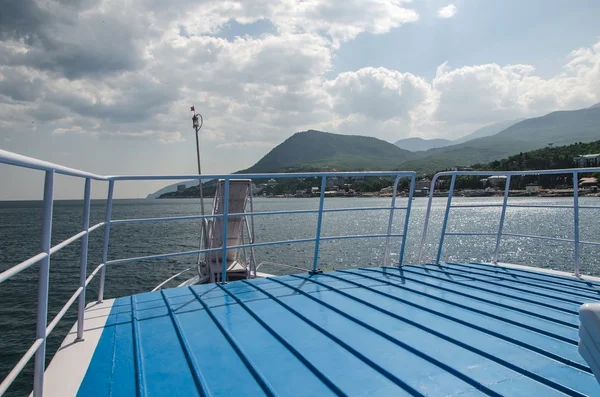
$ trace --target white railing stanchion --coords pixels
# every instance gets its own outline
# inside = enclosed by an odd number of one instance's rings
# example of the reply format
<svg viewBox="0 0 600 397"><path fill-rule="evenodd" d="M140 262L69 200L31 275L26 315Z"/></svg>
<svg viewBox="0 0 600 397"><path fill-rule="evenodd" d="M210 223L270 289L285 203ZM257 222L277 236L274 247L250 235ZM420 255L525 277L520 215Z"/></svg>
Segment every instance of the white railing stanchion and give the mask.
<svg viewBox="0 0 600 397"><path fill-rule="evenodd" d="M227 274L227 248L228 226L229 199L230 187L230 182L229 178L225 178L224 183L224 193L223 212L223 216L222 237L223 241L221 258L222 266L222 271L221 282L226 284L227 280L226 276Z"/></svg>
<svg viewBox="0 0 600 397"><path fill-rule="evenodd" d="M435 185L440 175L438 172L433 178L430 185L430 189L429 194L428 203L425 216L423 232L421 240L420 249L419 253L418 264L422 264L424 255L424 249L428 232L429 221L431 213L433 197Z"/></svg>
<svg viewBox="0 0 600 397"><path fill-rule="evenodd" d="M394 215L397 192L398 185L400 180L400 176L397 176L394 181L393 188L391 204L387 230L387 234L384 251L383 266L386 267L388 262L389 250L390 236L392 231L393 219Z"/></svg>
<svg viewBox="0 0 600 397"><path fill-rule="evenodd" d="M574 275L578 277L580 276L580 272L579 241L579 195L578 172L574 170L573 175L573 187L574 191L573 195L574 203L573 212L574 210Z"/></svg>
<svg viewBox="0 0 600 397"><path fill-rule="evenodd" d="M404 225L402 236L401 246L399 256L399 266L402 266L404 258L406 242L412 204L413 199L416 180L416 174L414 174L411 179L411 183L409 193L408 202L406 210Z"/></svg>
<svg viewBox="0 0 600 397"><path fill-rule="evenodd" d="M455 172L452 176L448 195L446 208L443 222L436 260L436 264L440 263L445 235L449 214L451 208L451 204L456 180L456 176Z"/></svg>
<svg viewBox="0 0 600 397"><path fill-rule="evenodd" d="M76 341L83 341L85 301L87 270L88 247L89 235L90 213L91 178L85 178L84 195L83 222L82 230L86 232L86 233L82 238L80 269L80 287L83 289L79 296L78 306L77 335Z"/></svg>
<svg viewBox="0 0 600 397"><path fill-rule="evenodd" d="M317 223L317 228L315 240L315 248L313 262L313 267L310 273L314 274L318 273L317 267L318 263L320 244L320 239L322 223L323 211L325 194L326 184L326 176L323 176L321 182L319 208Z"/></svg>
<svg viewBox="0 0 600 397"><path fill-rule="evenodd" d="M108 189L107 202L105 222L103 247L102 262L106 265L102 267L100 276L98 296L98 301L99 303L103 301L104 293L104 288L106 272L106 266L108 255L109 238L111 222L112 206L114 190L114 180L110 180Z"/></svg>
<svg viewBox="0 0 600 397"><path fill-rule="evenodd" d="M492 263L497 264L499 253L500 246L505 218L510 187L511 177L510 173L507 177L505 184L505 188L501 213L495 248L492 260Z"/></svg>
<svg viewBox="0 0 600 397"><path fill-rule="evenodd" d="M250 231L251 231L250 236L250 243L254 244L255 240L254 214L253 199L253 184L251 181L250 190ZM253 271L253 276L256 278L257 269L254 248L250 249L251 260Z"/></svg>
<svg viewBox="0 0 600 397"><path fill-rule="evenodd" d="M38 288L37 313L36 339L42 339L41 344L35 355L33 393L34 397L43 397L44 376L46 356L46 333L48 309L49 277L52 222L53 210L54 170L50 170L45 172L45 177L43 205L42 235L41 244L42 251L49 255L40 261Z"/></svg>

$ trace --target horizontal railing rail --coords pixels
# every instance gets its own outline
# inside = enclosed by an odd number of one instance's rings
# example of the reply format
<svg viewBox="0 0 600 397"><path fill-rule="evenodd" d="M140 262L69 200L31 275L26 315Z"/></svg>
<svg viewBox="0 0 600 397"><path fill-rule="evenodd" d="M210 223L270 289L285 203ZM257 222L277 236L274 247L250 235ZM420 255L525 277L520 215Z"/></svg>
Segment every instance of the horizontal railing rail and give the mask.
<svg viewBox="0 0 600 397"><path fill-rule="evenodd" d="M50 171L54 173L68 176L84 178L89 178L93 180L108 181L109 177L99 175L91 173L49 162L25 156L0 149L0 163L16 166L24 168L33 169L44 171Z"/></svg>
<svg viewBox="0 0 600 397"><path fill-rule="evenodd" d="M84 230L74 235L51 248L49 253L40 253L31 257L20 263L8 269L0 274L0 283L1 283L13 277L37 263L43 259L59 251L79 239L104 225L104 221L97 224L89 228L89 230Z"/></svg>
<svg viewBox="0 0 600 397"><path fill-rule="evenodd" d="M86 279L87 253L88 237L90 233L105 225L103 221L89 228L89 219L91 178L88 173L78 173L72 172L65 168L61 170L64 174L85 178L83 230L54 246L50 246L52 223L54 180L55 171L49 163L40 162L41 164L34 162L30 168L43 169L46 173L43 202L42 239L42 248L43 252L33 256L18 264L0 273L0 284L36 264L40 262L40 269L37 304L37 321L36 340L6 377L0 384L0 397L4 394L31 358L35 355L34 378L34 396L41 396L43 391L43 373L45 369L46 339L73 304L79 298L79 306L77 336L81 339L83 334L83 311L85 304L85 289L96 273L95 271ZM80 285L74 293L48 325L47 323L50 256L80 239L82 240L82 246L80 268ZM0 152L0 162L21 166L12 162L13 156L7 162ZM25 161L20 157L18 161Z"/></svg>
<svg viewBox="0 0 600 397"><path fill-rule="evenodd" d="M440 264L445 236L482 236L497 237L493 256L491 262L497 264L502 237L525 238L573 243L573 253L574 275L580 276L580 255L579 251L580 245L589 245L600 246L599 242L580 241L579 231L579 209L600 209L600 206L589 205L579 206L579 175L600 172L600 168L573 168L571 169L512 171L447 171L437 173L432 179L429 191L429 198L425 218L419 253L419 263L423 263L424 253L428 232L434 192L439 178L444 177L451 177L445 210L435 263ZM503 232L505 218L507 208L528 208L573 209L573 238L564 238ZM573 205L512 204L508 203L512 176L547 175L566 175L570 175L573 180L572 188L573 192ZM457 176L502 176L506 177L502 204L467 204L453 205L452 200L454 193ZM482 208L484 207L501 207L501 213L498 228L495 233L469 232L446 232L450 209L473 208Z"/></svg>
<svg viewBox="0 0 600 397"><path fill-rule="evenodd" d="M402 238L398 262L402 264L416 178L416 173L411 171L335 172L303 173L268 173L229 175L129 175L103 176L0 150L0 163L45 172L42 221L41 252L0 273L0 284L39 263L39 278L37 304L36 337L34 342L0 384L0 397L5 393L30 360L34 357L33 397L42 397L43 391L47 337L55 328L75 302L78 301L77 324L77 341L83 340L85 301L86 290L90 282L99 274L98 302L103 300L106 271L108 265L124 264L130 262L168 258L221 251L224 259L228 250L298 243L315 243L312 272L317 272L320 241L346 240L364 238L386 238L384 264L388 262L390 238ZM152 222L185 221L204 219L222 219L225 224L229 217L248 216L246 217L289 215L294 214L317 214L316 234L314 238L250 243L227 246L227 227L223 228L222 247L154 255L108 260L110 232L111 225ZM112 212L115 183L127 181L166 180L182 180L186 179L225 180L223 214L112 220ZM230 180L239 179L269 179L273 178L314 178L320 182L319 208L314 210L268 211L244 213L228 213ZM351 177L394 177L391 205L386 207L323 208L328 177L344 178ZM55 179L56 174L85 179L82 229L78 233L51 247L52 221ZM49 323L47 319L48 311L50 258L53 254L79 240L81 241L80 273L79 286ZM387 234L376 234L333 236L321 236L322 217L324 213L337 213L351 211L381 211L389 211ZM108 182L108 190L105 220L90 227L91 180ZM89 233L104 228L102 262L87 276L87 270ZM407 206L395 207L399 181L403 178L411 179ZM403 233L391 233L395 210L405 210ZM191 267L172 276L154 289L160 288L176 277L190 271ZM226 267L224 262L221 273L222 282L226 282Z"/></svg>
<svg viewBox="0 0 600 397"><path fill-rule="evenodd" d="M240 179L266 179L291 178L312 178L333 177L394 177L398 175L409 177L416 174L414 171L362 171L340 172L312 172L290 173L271 173L227 174L206 174L200 175L196 174L174 175L130 175L106 176L107 180L120 181L166 180L200 179L207 180L214 180L221 179L225 180Z"/></svg>
<svg viewBox="0 0 600 397"><path fill-rule="evenodd" d="M111 220L111 224L137 223L154 222L177 221L181 221L207 219L217 219L225 217L221 214L215 214L213 215L203 215L168 217L142 218L123 219ZM321 212L317 209L313 210L298 210L276 211L253 212L249 213L229 213L227 217L244 217L274 215L307 214L315 214ZM340 208L324 209L321 211L325 213L334 212L361 211L392 210L406 210L408 207L357 207L355 208L352 207L348 208Z"/></svg>
<svg viewBox="0 0 600 397"><path fill-rule="evenodd" d="M403 238L399 262L403 261L404 245L416 177L416 173L408 171L389 171L383 172L378 172L292 173L222 175L203 175L202 179L216 180L220 179L225 181L223 214L153 218L111 220L107 213L107 223L114 224L174 221L208 219L222 219L225 223L229 217L247 217L304 214L318 214L316 238L275 241L229 246L225 243L221 248L203 249L172 253L143 256L110 260L105 260L106 265L112 265L133 262L193 255L204 254L221 250L224 256L226 251L235 249L252 248L274 245L302 243L315 243L315 254L312 271L316 273L320 241L342 240L353 238L387 238L384 259L384 263L387 263L387 248L390 238L399 237ZM318 209L304 210L270 211L243 213L228 213L228 193L229 181L235 179L260 179L295 178L314 178L321 179L321 185ZM364 177L362 176L389 177L394 177L392 201L391 205L387 207L364 207L334 208L328 209L323 207L327 177ZM359 211L377 211L386 210L390 211L388 234L321 237L320 232L323 213ZM121 181L161 179L165 180L193 178L199 179L199 175L138 176L109 176L110 182ZM399 207L395 205L397 194L398 183L402 177L411 178L408 205ZM393 216L395 210L406 210L404 234L391 234L391 227ZM221 273L222 281L225 281L226 273L224 261ZM223 241L227 241L227 228L223 228ZM110 188L108 202L111 203L112 192ZM99 302L104 298L99 292ZM105 240L105 252L109 241ZM101 285L100 292L104 289Z"/></svg>
<svg viewBox="0 0 600 397"><path fill-rule="evenodd" d="M189 256L208 253L222 251L222 248L212 248L170 253L127 258L106 261L106 266L132 262L171 258L185 256ZM228 246L226 250L233 250L247 248L251 248L289 244L309 243L313 243L318 240L315 238L304 238L302 239L294 239L270 241L264 242L243 244ZM403 234L365 234L363 235L351 235L331 236L321 237L319 241L325 241L342 240L364 238L372 238L403 237Z"/></svg>

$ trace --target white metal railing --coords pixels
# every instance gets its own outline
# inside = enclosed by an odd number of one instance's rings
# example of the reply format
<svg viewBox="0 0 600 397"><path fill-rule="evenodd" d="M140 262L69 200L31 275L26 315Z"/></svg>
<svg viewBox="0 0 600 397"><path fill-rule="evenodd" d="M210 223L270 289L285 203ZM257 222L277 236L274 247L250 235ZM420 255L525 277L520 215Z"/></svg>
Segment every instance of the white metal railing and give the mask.
<svg viewBox="0 0 600 397"><path fill-rule="evenodd" d="M201 179L223 179L225 183L223 204L224 204L223 214L139 219L111 220L109 212L112 205L112 191L110 185L117 181L164 180L199 179L199 175L168 175L148 176L144 175L124 176L108 176L109 187L104 247L103 252L103 262L107 265L121 264L135 261L161 259L221 251L224 257L227 250L234 249L252 248L275 245L299 243L315 243L312 272L317 272L319 247L321 241L339 240L359 238L386 238L386 251L384 255L384 264L388 259L390 238L397 237L402 238L399 256L399 263L403 261L405 243L416 176L416 172L408 171L376 171L369 172L302 173L213 175L203 175ZM225 224L229 217L248 217L278 215L285 214L318 214L315 238L287 240L242 244L231 246L224 244L221 248L201 249L181 252L108 260L104 255L108 253L108 243L110 228L110 224L171 221L178 220L211 219L222 218ZM321 178L321 185L319 203L319 208L315 210L270 211L229 214L228 209L230 180L239 178L248 179L308 178ZM323 209L327 177L395 177L390 207L368 207ZM384 234L372 234L344 236L321 237L322 214L331 212L368 211L366 210L389 210L388 232ZM406 207L396 207L395 205L399 181L404 177L410 179L409 201ZM394 212L397 210L406 210L403 234L391 234ZM221 275L223 282L226 276L226 262L223 261ZM98 300L103 300L102 277ZM227 239L227 228L223 228L223 239Z"/></svg>
<svg viewBox="0 0 600 397"><path fill-rule="evenodd" d="M37 170L45 172L42 221L41 252L0 273L0 284L39 262L39 278L37 304L36 340L0 384L0 397L5 393L31 358L35 356L33 387L33 397L41 397L43 393L47 338L75 301L78 300L77 341L83 341L85 300L86 288L100 271L98 301L103 301L106 266L144 260L160 259L222 251L222 258L226 258L228 249L251 248L273 245L315 242L312 273L318 272L318 256L321 241L367 238L386 238L384 264L388 264L390 238L401 237L399 264L403 262L409 221L416 177L416 173L403 171L314 173L225 175L202 175L202 179L225 179L223 214L214 215L112 220L112 212L115 183L121 181L201 179L199 175L117 176L102 176L0 150L0 163ZM305 214L314 213L318 215L316 233L314 238L264 242L227 246L227 227L223 227L223 247L127 258L108 260L108 253L111 224L175 221L215 218L222 218L225 225L228 217L243 216L249 217L288 214ZM321 178L321 186L318 210L277 211L253 212L246 214L228 214L229 192L229 183L232 179L311 178ZM390 207L369 207L324 209L324 202L327 177L395 177ZM59 174L85 179L82 230L57 245L51 247L52 220L55 174ZM48 324L47 317L48 311L49 277L51 255L80 239L81 249L79 286L54 318ZM373 234L321 237L321 230L323 213L332 212L361 211L367 210L389 210L388 228L386 234ZM108 191L105 221L90 226L91 180L108 182ZM102 227L104 228L102 262L87 276L89 234ZM395 207L398 185L401 178L410 178L408 204L404 207ZM391 234L395 210L405 210L403 233ZM222 283L226 280L226 261L222 261ZM173 277L191 270L186 269Z"/></svg>
<svg viewBox="0 0 600 397"><path fill-rule="evenodd" d="M600 209L600 206L579 206L579 192L578 175L600 172L600 168L577 168L575 169L538 170L524 171L449 171L437 173L432 179L429 192L429 196L419 254L419 263L423 263L424 252L428 231L434 193L438 179L442 177L451 176L450 183L435 263L439 264L441 259L444 241L446 236L496 236L496 241L492 259L492 263L497 263L499 254L502 237L532 238L553 241L559 241L572 243L574 252L573 258L574 270L574 275L580 276L580 245L591 245L600 246L600 242L581 241L579 231L579 209ZM573 209L573 239L557 238L546 236L520 234L503 232L506 210L511 207L518 208L552 208ZM511 179L514 176L539 175L562 175L571 175L573 179L573 205L534 205L512 204L508 203ZM454 193L457 176L506 176L505 185L502 204L452 205L452 200ZM446 232L450 208L472 208L474 207L501 207L501 213L498 228L496 233Z"/></svg>

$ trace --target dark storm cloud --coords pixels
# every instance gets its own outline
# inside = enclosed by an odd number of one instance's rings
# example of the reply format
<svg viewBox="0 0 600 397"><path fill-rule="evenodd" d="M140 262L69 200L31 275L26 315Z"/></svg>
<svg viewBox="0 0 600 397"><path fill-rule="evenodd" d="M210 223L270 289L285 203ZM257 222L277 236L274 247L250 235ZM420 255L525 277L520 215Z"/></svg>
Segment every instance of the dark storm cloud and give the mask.
<svg viewBox="0 0 600 397"><path fill-rule="evenodd" d="M27 44L28 52L7 54L4 50L2 64L13 66L26 66L54 73L71 79L115 73L137 69L142 66L142 49L137 41L136 25L125 15L111 14L103 14L99 12L80 13L84 10L88 10L98 2L94 0L61 0L43 9L35 0L4 0L0 10L0 41L14 40Z"/></svg>
<svg viewBox="0 0 600 397"><path fill-rule="evenodd" d="M46 35L44 29L58 20L66 21L72 14L85 10L98 3L98 0L56 0L55 13L46 8L41 7L36 0L2 0L0 11L0 40L15 39L31 42L37 39L44 41Z"/></svg>
<svg viewBox="0 0 600 397"><path fill-rule="evenodd" d="M29 42L39 35L39 30L46 22L47 14L34 1L22 0L3 0L0 10L0 40L13 39L23 39Z"/></svg>

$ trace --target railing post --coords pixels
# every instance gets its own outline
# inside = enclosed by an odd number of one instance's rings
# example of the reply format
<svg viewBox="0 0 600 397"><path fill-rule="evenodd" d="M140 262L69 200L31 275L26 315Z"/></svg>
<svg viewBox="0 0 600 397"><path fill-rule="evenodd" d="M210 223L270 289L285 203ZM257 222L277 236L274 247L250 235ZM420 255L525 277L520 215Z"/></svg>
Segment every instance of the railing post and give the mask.
<svg viewBox="0 0 600 397"><path fill-rule="evenodd" d="M397 191L398 184L400 180L399 174L394 180L393 189L393 193L391 203L391 207L390 211L387 231L387 235L385 244L384 253L383 266L386 267L388 262L389 250L390 236L392 231L393 219L395 210L395 206Z"/></svg>
<svg viewBox="0 0 600 397"><path fill-rule="evenodd" d="M451 204L452 199L455 185L456 177L456 172L452 176L451 182L448 195L447 204L444 217L442 228L438 250L436 260L436 264L439 264L441 257L442 251L445 235Z"/></svg>
<svg viewBox="0 0 600 397"><path fill-rule="evenodd" d="M250 214L251 212L250 221L250 226L251 224L250 231L251 231L250 238L250 243L253 244L255 243L255 236L254 217L253 212L254 214L253 203L253 190L252 188L253 184L251 180L250 185ZM251 257L252 269L253 275L256 279L257 272L256 267L254 247L251 247L250 251Z"/></svg>
<svg viewBox="0 0 600 397"><path fill-rule="evenodd" d="M423 232L421 240L420 248L419 253L418 263L421 264L423 263L424 249L428 232L428 228L429 222L432 206L433 196L436 182L440 175L436 174L431 181L429 194L428 203L425 216Z"/></svg>
<svg viewBox="0 0 600 397"><path fill-rule="evenodd" d="M580 275L579 241L579 197L578 193L579 188L578 183L578 171L573 171L574 204L573 208L574 212L574 268L574 272L575 276L579 277Z"/></svg>
<svg viewBox="0 0 600 397"><path fill-rule="evenodd" d="M503 228L507 206L508 197L510 188L511 176L512 175L508 174L505 184L505 188L501 213L496 243L494 253L492 260L492 263L497 264Z"/></svg>
<svg viewBox="0 0 600 397"><path fill-rule="evenodd" d="M43 397L44 376L46 352L46 335L48 304L49 280L50 256L51 242L52 220L53 210L54 170L46 171L45 177L43 209L42 232L42 249L47 255L40 263L37 305L37 314L36 339L42 339L42 342L35 355L33 397Z"/></svg>
<svg viewBox="0 0 600 397"><path fill-rule="evenodd" d="M89 178L85 178L84 194L83 225L82 230L87 233L82 238L80 270L80 278L79 283L82 290L79 297L78 306L77 335L76 341L83 341L85 301L87 268L88 244L89 237L90 209L91 179Z"/></svg>
<svg viewBox="0 0 600 397"><path fill-rule="evenodd" d="M222 264L222 275L221 280L223 284L227 282L226 276L227 270L227 251L228 221L229 201L230 185L230 181L228 177L224 181L224 193L223 216L223 224L222 237L223 241L222 246L222 256L221 260Z"/></svg>
<svg viewBox="0 0 600 397"><path fill-rule="evenodd" d="M107 265L106 265L108 254L109 237L110 231L112 209L112 205L114 189L114 180L110 180L109 183L107 201L106 213L104 231L103 253L102 258L102 262L104 265L101 270L99 285L98 300L99 303L103 301L104 289L106 270Z"/></svg>
<svg viewBox="0 0 600 397"><path fill-rule="evenodd" d="M323 176L321 183L320 197L318 217L317 222L317 228L315 242L315 247L313 263L313 269L308 273L312 274L316 274L320 272L317 270L320 244L320 238L322 222L324 202L325 193L326 185L326 176Z"/></svg>
<svg viewBox="0 0 600 397"><path fill-rule="evenodd" d="M416 174L413 174L411 181L407 207L406 212L401 245L399 256L399 266L402 266L405 252L406 241L407 237L411 210L413 197L414 195L414 191L416 180Z"/></svg>

